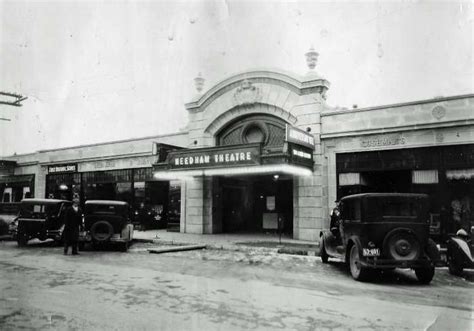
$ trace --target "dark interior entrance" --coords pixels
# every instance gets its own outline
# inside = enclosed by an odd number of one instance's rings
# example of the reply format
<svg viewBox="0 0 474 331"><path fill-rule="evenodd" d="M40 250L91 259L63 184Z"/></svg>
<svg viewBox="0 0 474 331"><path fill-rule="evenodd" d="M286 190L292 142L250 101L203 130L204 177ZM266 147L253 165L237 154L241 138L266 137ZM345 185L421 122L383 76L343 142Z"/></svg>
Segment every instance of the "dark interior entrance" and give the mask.
<svg viewBox="0 0 474 331"><path fill-rule="evenodd" d="M222 186L222 226L223 232L261 232L277 233L280 227L281 231L286 234L291 235L293 228L293 182L291 176L275 175L268 175L264 176L228 177L221 179Z"/></svg>

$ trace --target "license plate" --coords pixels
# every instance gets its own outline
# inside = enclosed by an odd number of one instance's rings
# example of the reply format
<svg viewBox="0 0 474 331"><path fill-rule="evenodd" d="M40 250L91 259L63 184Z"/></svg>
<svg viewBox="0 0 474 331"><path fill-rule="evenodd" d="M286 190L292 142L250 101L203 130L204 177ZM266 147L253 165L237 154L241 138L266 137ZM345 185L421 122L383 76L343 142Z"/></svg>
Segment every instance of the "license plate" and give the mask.
<svg viewBox="0 0 474 331"><path fill-rule="evenodd" d="M380 252L379 248L363 248L363 256L380 256Z"/></svg>

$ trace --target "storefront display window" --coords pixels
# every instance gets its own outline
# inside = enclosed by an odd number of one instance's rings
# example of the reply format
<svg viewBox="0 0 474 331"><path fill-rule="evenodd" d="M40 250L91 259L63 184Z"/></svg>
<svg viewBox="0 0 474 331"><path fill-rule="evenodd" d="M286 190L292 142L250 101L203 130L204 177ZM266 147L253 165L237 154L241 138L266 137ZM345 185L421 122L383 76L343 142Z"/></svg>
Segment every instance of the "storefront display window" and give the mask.
<svg viewBox="0 0 474 331"><path fill-rule="evenodd" d="M34 192L34 175L14 175L10 176L0 176L0 192L1 202L18 202L25 198L31 198L32 196L31 192Z"/></svg>

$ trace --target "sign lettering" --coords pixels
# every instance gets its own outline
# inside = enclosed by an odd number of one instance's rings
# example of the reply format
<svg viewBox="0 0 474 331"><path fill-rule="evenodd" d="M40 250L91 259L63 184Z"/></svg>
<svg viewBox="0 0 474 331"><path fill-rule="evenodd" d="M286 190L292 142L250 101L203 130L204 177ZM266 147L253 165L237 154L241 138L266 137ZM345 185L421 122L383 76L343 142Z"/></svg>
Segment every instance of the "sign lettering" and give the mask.
<svg viewBox="0 0 474 331"><path fill-rule="evenodd" d="M303 158L308 159L312 159L312 155L309 153L302 151L294 149L293 150L293 155Z"/></svg>
<svg viewBox="0 0 474 331"><path fill-rule="evenodd" d="M315 141L314 136L302 130L296 128L289 125L286 125L286 141L289 142L300 145L308 147L312 149L314 149L315 145Z"/></svg>
<svg viewBox="0 0 474 331"><path fill-rule="evenodd" d="M60 173L68 173L77 172L77 164L64 164L60 165L56 165L50 166L48 168L48 172L49 174Z"/></svg>
<svg viewBox="0 0 474 331"><path fill-rule="evenodd" d="M374 147L384 146L395 145L403 145L406 143L404 137L400 135L383 135L379 136L366 138L362 138L361 141L361 147L367 148Z"/></svg>
<svg viewBox="0 0 474 331"><path fill-rule="evenodd" d="M260 163L260 144L254 144L252 145L242 145L225 148L221 147L175 151L170 153L169 163L169 167L173 169L199 168L222 167L236 165L252 165Z"/></svg>

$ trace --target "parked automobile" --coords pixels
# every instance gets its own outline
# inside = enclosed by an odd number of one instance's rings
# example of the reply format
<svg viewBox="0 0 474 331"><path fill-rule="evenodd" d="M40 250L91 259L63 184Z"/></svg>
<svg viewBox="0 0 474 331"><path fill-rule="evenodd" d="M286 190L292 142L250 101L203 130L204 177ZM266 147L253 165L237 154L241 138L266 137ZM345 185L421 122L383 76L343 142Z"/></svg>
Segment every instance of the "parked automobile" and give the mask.
<svg viewBox="0 0 474 331"><path fill-rule="evenodd" d="M23 199L20 204L20 208L18 216L10 225L10 233L17 241L19 246L25 246L30 239L38 238L40 240L52 239L60 243L62 239L62 234L64 227L64 215L66 208L72 204L70 201L53 199L30 199Z"/></svg>
<svg viewBox="0 0 474 331"><path fill-rule="evenodd" d="M133 226L130 217L130 208L128 203L121 201L99 200L89 200L85 202L84 215L84 227L85 233L82 235L84 242L89 242L96 246L106 243L114 243L121 245L122 251L127 251L130 243L133 238Z"/></svg>
<svg viewBox="0 0 474 331"><path fill-rule="evenodd" d="M474 254L474 247L473 240L474 230L472 226L470 230L471 233L469 234L463 229L457 231L456 235L450 236L447 242L447 261L449 272L453 275L459 276L462 275L464 269L474 269L474 262L473 258Z"/></svg>
<svg viewBox="0 0 474 331"><path fill-rule="evenodd" d="M0 236L9 235L9 231L10 227L14 227L11 224L17 219L19 211L20 203L18 202L0 202Z"/></svg>
<svg viewBox="0 0 474 331"><path fill-rule="evenodd" d="M327 263L330 257L339 258L348 264L352 277L357 280L368 280L371 270L378 269L410 268L415 270L416 276L421 283L430 283L434 275L435 269L435 264L439 259L439 251L434 241L429 238L428 196L423 194L381 193L368 193L348 196L341 199L338 206L339 212L338 220L332 220L331 229L320 232L320 255L323 262Z"/></svg>

